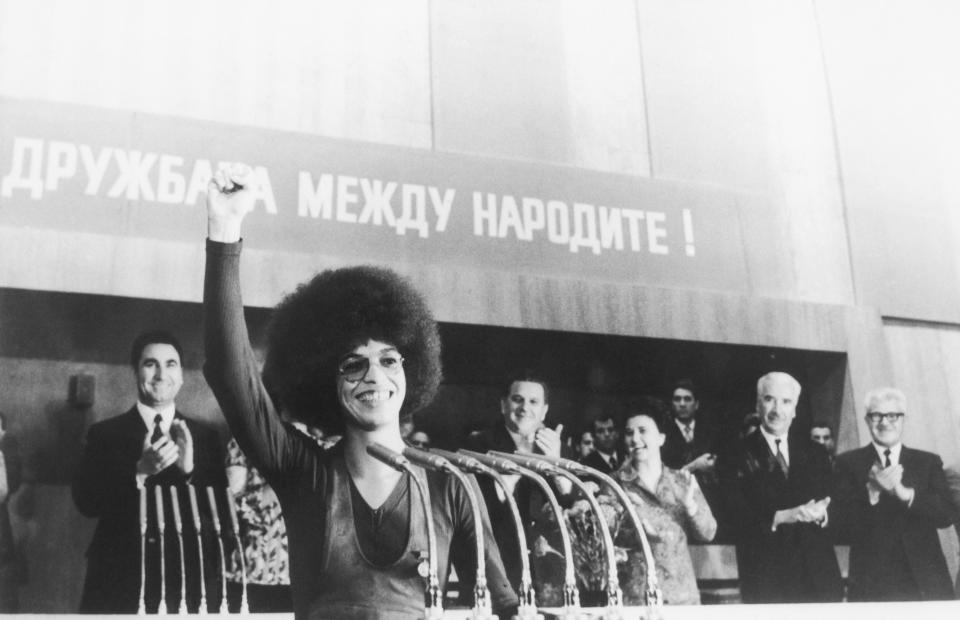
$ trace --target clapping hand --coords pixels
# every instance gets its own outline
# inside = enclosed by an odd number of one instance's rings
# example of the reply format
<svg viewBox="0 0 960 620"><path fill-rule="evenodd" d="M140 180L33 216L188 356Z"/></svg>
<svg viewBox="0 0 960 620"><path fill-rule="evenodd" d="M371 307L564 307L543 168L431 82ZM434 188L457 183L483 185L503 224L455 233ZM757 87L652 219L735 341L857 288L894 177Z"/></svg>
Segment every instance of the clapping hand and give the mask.
<svg viewBox="0 0 960 620"><path fill-rule="evenodd" d="M914 495L914 490L905 486L902 481L904 470L903 466L899 464L880 469L875 463L868 474L868 488L872 487L880 491L891 495L908 504L912 502Z"/></svg>
<svg viewBox="0 0 960 620"><path fill-rule="evenodd" d="M534 445L540 452L546 456L557 458L561 457L562 436L563 424L558 424L555 430L545 426L540 427L535 433L533 440Z"/></svg>
<svg viewBox="0 0 960 620"><path fill-rule="evenodd" d="M194 453L192 435L189 430L185 421L181 419L174 419L170 429L171 436L178 450L179 454L176 463L179 469L185 474L191 474L194 468Z"/></svg>
<svg viewBox="0 0 960 620"><path fill-rule="evenodd" d="M702 454L692 461L683 466L683 470L694 472L708 472L714 470L716 463L716 455L708 453Z"/></svg>
<svg viewBox="0 0 960 620"><path fill-rule="evenodd" d="M683 498L683 505L688 516L692 517L697 513L699 506L696 498L696 494L699 487L696 477L688 469L683 469L679 471L681 479L685 482L685 490Z"/></svg>
<svg viewBox="0 0 960 620"><path fill-rule="evenodd" d="M154 443L149 442L151 433L149 430L145 436L142 452L136 466L136 473L147 476L159 473L180 460L180 450L175 442L171 438L164 435Z"/></svg>
<svg viewBox="0 0 960 620"><path fill-rule="evenodd" d="M903 468L899 463L882 469L877 465L873 466L868 474L868 482L873 484L881 491L890 494L894 494L897 487L902 484Z"/></svg>

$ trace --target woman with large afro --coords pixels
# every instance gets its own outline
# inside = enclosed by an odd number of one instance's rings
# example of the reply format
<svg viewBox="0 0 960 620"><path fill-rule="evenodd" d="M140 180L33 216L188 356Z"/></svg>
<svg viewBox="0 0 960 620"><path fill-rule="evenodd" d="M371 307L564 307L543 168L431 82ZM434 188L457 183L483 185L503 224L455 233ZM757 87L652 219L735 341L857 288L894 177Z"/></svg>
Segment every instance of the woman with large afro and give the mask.
<svg viewBox="0 0 960 620"><path fill-rule="evenodd" d="M373 267L356 267L324 271L286 297L277 308L270 327L263 380L249 342L239 287L242 220L254 204L250 168L238 166L217 173L208 188L208 242L204 293L206 377L243 452L258 467L279 497L288 530L291 586L296 618L424 618L425 581L421 573L427 550L425 526L417 488L408 477L367 454L367 446L376 442L399 452L404 447L399 424L432 399L442 378L438 329L422 297L406 281L390 270ZM472 574L476 564L473 516L464 491L455 480L441 474L422 472L432 501L439 550L437 559L442 582L452 561L460 575ZM488 543L484 562L494 611L507 612L518 602L506 579L485 510L482 523ZM280 408L295 418L344 438L327 451L280 421Z"/></svg>

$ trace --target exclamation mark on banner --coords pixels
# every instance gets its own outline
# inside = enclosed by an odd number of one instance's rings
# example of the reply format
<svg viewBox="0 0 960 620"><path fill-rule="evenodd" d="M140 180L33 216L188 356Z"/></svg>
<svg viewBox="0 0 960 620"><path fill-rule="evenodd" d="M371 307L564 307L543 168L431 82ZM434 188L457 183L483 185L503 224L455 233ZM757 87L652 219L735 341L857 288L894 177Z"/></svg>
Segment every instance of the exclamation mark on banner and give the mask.
<svg viewBox="0 0 960 620"><path fill-rule="evenodd" d="M684 234L686 242L686 255L691 257L695 256L696 250L695 251L692 217L690 210L685 209L682 211L683 217Z"/></svg>

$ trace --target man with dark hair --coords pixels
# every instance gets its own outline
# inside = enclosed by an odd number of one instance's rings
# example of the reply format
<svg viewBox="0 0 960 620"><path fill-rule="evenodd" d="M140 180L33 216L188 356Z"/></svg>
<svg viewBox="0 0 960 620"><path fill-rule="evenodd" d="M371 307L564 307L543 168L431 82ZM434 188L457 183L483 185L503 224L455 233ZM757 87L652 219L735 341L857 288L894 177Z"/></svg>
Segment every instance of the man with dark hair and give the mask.
<svg viewBox="0 0 960 620"><path fill-rule="evenodd" d="M720 529L718 537L727 536L728 522L722 505L717 464L721 441L720 428L712 416L701 408L699 389L691 379L685 378L674 381L669 393L669 412L661 429L665 436L665 442L661 449L662 463L673 469L686 469L695 475L699 486L719 524Z"/></svg>
<svg viewBox="0 0 960 620"><path fill-rule="evenodd" d="M827 422L821 421L816 421L811 425L810 432L810 438L811 440L824 446L832 466L835 460L836 450L835 440L831 426Z"/></svg>
<svg viewBox="0 0 960 620"><path fill-rule="evenodd" d="M823 447L811 441L806 434L790 434L789 430L795 417L801 386L792 376L782 372L771 372L760 378L757 384L757 410L760 416L760 428L743 439L736 453L721 464L722 484L730 515L735 516L737 560L742 600L746 603L779 603L840 601L842 596L842 584L832 541L824 528L827 526L831 470Z"/></svg>
<svg viewBox="0 0 960 620"><path fill-rule="evenodd" d="M698 391L691 379L681 379L674 383L670 392L670 404L671 420L664 425L663 431L666 437L661 453L663 463L674 469L686 469L697 475L701 488L709 477L715 482L715 470L719 438L719 431L712 419L701 411Z"/></svg>
<svg viewBox="0 0 960 620"><path fill-rule="evenodd" d="M549 408L549 386L535 372L523 371L512 376L500 401L501 418L490 428L472 433L467 439L465 448L484 453L491 450L560 457L562 448L561 437L562 423L552 430L543 423ZM502 491L489 477L478 479L490 517L494 534L510 584L515 587L520 583L521 563L514 520ZM528 480L506 475L508 484L514 485L513 493L521 513L528 545L532 548L549 548L545 540L540 540L544 531L554 529L540 520L544 515L543 509L546 499L538 488ZM562 583L563 558L550 553L531 557L531 566L539 603L544 604L555 604L543 590L545 584ZM562 495L572 492L568 480L557 481L557 489Z"/></svg>
<svg viewBox="0 0 960 620"><path fill-rule="evenodd" d="M140 530L140 497L145 491L148 528L144 563L146 574L143 593L147 611L157 612L161 599L160 561L166 568L165 601L171 613L180 608L180 564L171 492L177 492L184 532L187 593L186 610L197 611L200 600L200 578L192 517L186 483L194 484L201 493L200 507L205 519L209 516L204 487L213 486L224 502L225 480L222 451L215 431L179 413L174 401L183 383L182 348L175 337L164 331L150 331L137 336L131 348L131 361L138 392L137 403L126 413L91 425L72 487L74 501L82 514L99 519L87 553L87 571L80 608L81 613L137 613L141 583ZM166 527L165 545L160 545L157 524L155 488L162 494ZM216 609L218 589L207 588L211 609ZM204 551L205 559L213 560L213 548ZM166 548L161 561L160 547Z"/></svg>
<svg viewBox="0 0 960 620"><path fill-rule="evenodd" d="M908 409L905 394L896 388L882 388L868 392L866 399L866 420L872 440L869 445L841 454L837 460L836 517L850 541L849 597L850 601L899 601L952 599L954 594L937 529L950 526L956 517L940 456L904 446L901 437Z"/></svg>
<svg viewBox="0 0 960 620"><path fill-rule="evenodd" d="M620 436L615 416L604 412L593 419L594 452L582 460L583 464L608 474L616 470L624 460L620 447Z"/></svg>

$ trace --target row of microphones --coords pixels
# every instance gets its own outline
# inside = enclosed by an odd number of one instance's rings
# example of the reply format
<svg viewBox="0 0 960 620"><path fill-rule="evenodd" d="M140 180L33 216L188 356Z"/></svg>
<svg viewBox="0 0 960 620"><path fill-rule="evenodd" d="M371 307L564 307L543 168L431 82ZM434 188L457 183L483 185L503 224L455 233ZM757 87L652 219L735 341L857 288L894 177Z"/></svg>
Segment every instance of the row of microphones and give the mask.
<svg viewBox="0 0 960 620"><path fill-rule="evenodd" d="M529 562L528 547L519 510L503 475L516 475L530 480L543 492L559 526L565 561L563 609L559 612L559 618L572 619L582 617L570 536L559 501L546 477L567 479L583 494L595 515L599 526L607 560L607 601L606 618L621 618L623 603L618 577L613 539L599 504L581 478L594 479L609 488L624 506L640 540L647 571L647 579L644 603L652 608L662 606L662 596L658 586L651 549L636 509L618 483L604 473L567 459L492 451L486 454L463 450L452 452L437 449L423 450L405 446L401 454L378 444L367 447L370 454L398 470L409 473L419 489L428 530L429 573L427 587L427 618L443 617L442 596L438 593L437 552L427 485L410 463L457 477L472 507L476 529L477 561L473 618L493 618L489 592L486 585L485 560L480 500L464 472L491 477L502 490L514 519L521 558L521 581L518 592L520 601L516 620L537 620L543 617L537 609Z"/></svg>
<svg viewBox="0 0 960 620"><path fill-rule="evenodd" d="M187 578L183 522L178 486L153 486L153 496L159 545L160 588L158 614L176 613L184 616L188 613L186 599ZM180 602L176 612L169 609L166 599L167 587L166 563L167 553L166 545L165 490L168 495L177 541L180 570ZM195 534L198 553L200 599L198 614L207 615L206 566L204 561L201 520L196 488L191 484L186 485L191 520ZM215 537L218 543L221 592L220 614L228 614L227 571L222 531L218 510L216 495L213 487L206 487L205 491ZM144 485L139 490L139 525L141 541L140 589L139 594L138 615L146 615L145 596L147 569L148 492ZM230 516L232 534L239 551L242 588L240 614L249 614L244 558L238 522L233 501L227 490L225 508Z"/></svg>

